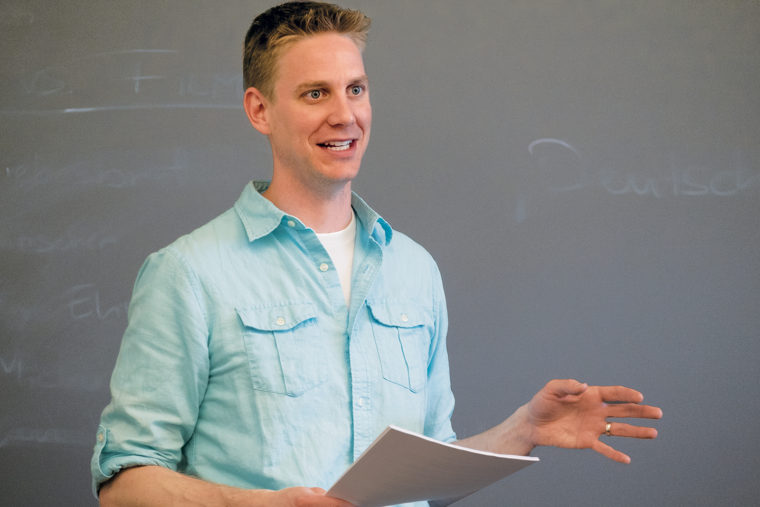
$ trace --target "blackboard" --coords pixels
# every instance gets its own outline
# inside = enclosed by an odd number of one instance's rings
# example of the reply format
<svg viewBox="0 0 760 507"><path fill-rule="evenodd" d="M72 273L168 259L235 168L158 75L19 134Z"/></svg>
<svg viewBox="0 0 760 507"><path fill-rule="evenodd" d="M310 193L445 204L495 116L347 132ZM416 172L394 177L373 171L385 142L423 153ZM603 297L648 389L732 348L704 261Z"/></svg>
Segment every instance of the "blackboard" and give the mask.
<svg viewBox="0 0 760 507"><path fill-rule="evenodd" d="M435 256L443 273L450 313L449 352L457 406L453 423L461 437L498 423L552 377L575 377L598 384L620 383L639 388L666 412L657 442L615 442L634 458L630 466L615 465L588 451L537 449L542 463L462 501L460 505L752 505L760 495L760 402L754 394L760 375L760 2L732 0L437 1L351 0L374 19L365 61L370 76L374 114L372 141L355 187L394 227L413 236ZM132 283L143 258L231 206L248 180L268 178L272 164L267 144L248 124L241 108L240 49L251 17L271 4L263 1L5 1L0 4L2 148L0 154L0 497L4 505L95 505L89 489L89 460L100 412L108 400L108 381L124 327Z"/></svg>

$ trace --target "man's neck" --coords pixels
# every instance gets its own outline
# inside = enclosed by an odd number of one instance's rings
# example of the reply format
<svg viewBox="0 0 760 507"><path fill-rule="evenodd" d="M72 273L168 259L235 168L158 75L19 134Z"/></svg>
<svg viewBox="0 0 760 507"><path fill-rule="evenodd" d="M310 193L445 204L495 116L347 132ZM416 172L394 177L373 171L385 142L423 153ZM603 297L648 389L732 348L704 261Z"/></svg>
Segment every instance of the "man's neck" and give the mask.
<svg viewBox="0 0 760 507"><path fill-rule="evenodd" d="M319 233L328 233L342 230L350 223L352 214L351 207L351 181L329 187L317 189L309 188L297 181L287 181L273 177L271 185L261 194L283 211L298 218L308 227Z"/></svg>

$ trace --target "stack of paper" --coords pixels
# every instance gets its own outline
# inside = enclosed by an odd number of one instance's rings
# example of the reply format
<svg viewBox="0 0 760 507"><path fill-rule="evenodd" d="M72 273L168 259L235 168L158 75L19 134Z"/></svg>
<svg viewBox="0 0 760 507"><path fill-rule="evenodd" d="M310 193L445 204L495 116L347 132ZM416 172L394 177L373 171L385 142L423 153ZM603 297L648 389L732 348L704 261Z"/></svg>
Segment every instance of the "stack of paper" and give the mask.
<svg viewBox="0 0 760 507"><path fill-rule="evenodd" d="M361 507L375 507L422 500L455 500L468 495L539 460L533 457L497 454L474 450L445 443L390 425L326 493L330 496L343 499Z"/></svg>

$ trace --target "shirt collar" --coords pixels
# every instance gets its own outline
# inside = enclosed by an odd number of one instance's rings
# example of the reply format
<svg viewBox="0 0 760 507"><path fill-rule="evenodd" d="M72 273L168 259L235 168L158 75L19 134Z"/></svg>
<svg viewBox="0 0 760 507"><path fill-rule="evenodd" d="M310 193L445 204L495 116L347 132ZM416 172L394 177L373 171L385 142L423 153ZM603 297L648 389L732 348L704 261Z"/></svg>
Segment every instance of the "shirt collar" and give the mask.
<svg viewBox="0 0 760 507"><path fill-rule="evenodd" d="M284 223L292 221L301 227L305 227L301 221L296 217L289 215L278 208L261 194L270 184L266 181L254 181L246 186L234 207L245 229L250 243L269 234ZM351 203L358 219L365 230L370 231L370 235L381 245L388 245L392 238L392 229L389 223L377 213L357 194L352 192L352 199Z"/></svg>

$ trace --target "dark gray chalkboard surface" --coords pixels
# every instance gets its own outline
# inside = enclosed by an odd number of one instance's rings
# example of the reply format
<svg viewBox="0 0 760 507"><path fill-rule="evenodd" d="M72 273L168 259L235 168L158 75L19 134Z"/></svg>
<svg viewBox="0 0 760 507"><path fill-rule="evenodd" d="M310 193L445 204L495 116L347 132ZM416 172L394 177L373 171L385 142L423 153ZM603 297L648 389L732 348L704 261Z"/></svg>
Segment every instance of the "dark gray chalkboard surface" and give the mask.
<svg viewBox="0 0 760 507"><path fill-rule="evenodd" d="M458 403L453 422L460 435L470 435L500 421L552 377L577 377L592 383L621 383L638 388L666 411L656 442L616 442L634 458L630 466L615 465L588 451L536 450L542 463L464 500L461 505L749 505L760 499L760 398L756 394L760 377L760 3L755 0L577 0L455 1L349 0L375 20L365 61L371 78L374 115L373 139L355 188L396 227L421 242L439 260L449 301L452 380ZM263 1L73 1L5 0L0 3L0 159L0 503L4 505L92 505L88 466L99 414L108 399L108 381L125 324L132 283L143 258L229 207L249 180L269 177L271 162L267 143L249 126L241 109L240 46L251 17L271 4Z"/></svg>

